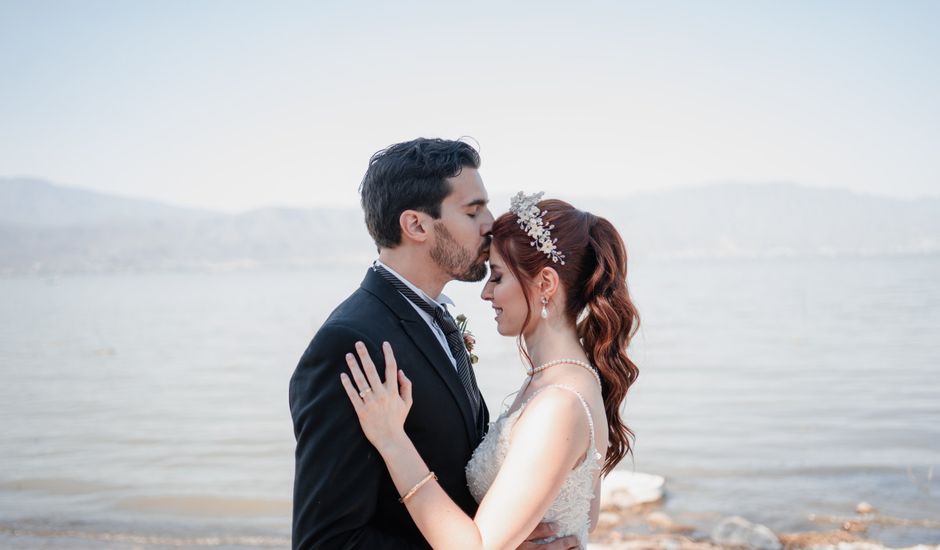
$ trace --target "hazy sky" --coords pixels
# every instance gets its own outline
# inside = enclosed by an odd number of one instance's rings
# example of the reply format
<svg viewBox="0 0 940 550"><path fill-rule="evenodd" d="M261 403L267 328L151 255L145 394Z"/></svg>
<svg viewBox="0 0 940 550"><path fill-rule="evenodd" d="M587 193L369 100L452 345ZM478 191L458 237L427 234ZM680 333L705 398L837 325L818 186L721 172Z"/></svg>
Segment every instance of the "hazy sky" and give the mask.
<svg viewBox="0 0 940 550"><path fill-rule="evenodd" d="M568 195L614 195L720 181L788 181L904 197L940 194L940 1L543 2L398 2L74 1L0 0L0 176L28 175L99 190L232 211L261 206L354 205L368 156L385 145L419 136L474 137L482 147L484 180L493 193L540 190Z"/></svg>

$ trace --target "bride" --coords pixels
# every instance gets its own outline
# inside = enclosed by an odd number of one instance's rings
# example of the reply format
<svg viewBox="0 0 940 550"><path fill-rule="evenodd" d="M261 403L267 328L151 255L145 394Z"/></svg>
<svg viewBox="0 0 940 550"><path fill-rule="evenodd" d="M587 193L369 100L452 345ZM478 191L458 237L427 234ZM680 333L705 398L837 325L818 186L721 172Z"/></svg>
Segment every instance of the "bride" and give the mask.
<svg viewBox="0 0 940 550"><path fill-rule="evenodd" d="M428 543L435 548L500 549L517 548L540 522L555 522L558 533L575 535L583 548L598 516L600 481L630 451L632 433L619 416L620 405L639 370L625 352L638 327L639 316L626 287L626 251L620 235L607 220L579 210L560 200L540 200L542 193L525 197L521 192L513 198L511 210L495 221L490 259L491 275L481 295L493 304L499 334L517 337L521 352L529 364L528 377L508 410L493 423L466 468L469 489L480 505L475 517L468 517L442 489L404 431L404 422L412 403L412 386L404 371L397 368L392 348L384 342L385 382L362 345L356 345L358 358L350 353L345 357L352 377L341 374L342 383L354 407L365 435L383 458L405 506Z"/></svg>

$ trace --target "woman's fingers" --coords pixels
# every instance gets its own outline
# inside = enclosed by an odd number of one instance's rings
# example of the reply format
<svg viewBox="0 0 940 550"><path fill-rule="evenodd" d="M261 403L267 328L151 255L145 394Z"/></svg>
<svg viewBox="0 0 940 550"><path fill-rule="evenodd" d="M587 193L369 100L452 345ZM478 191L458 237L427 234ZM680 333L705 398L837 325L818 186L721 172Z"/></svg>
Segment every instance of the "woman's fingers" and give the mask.
<svg viewBox="0 0 940 550"><path fill-rule="evenodd" d="M366 377L369 385L373 390L378 391L384 390L384 386L382 386L381 380L378 374L375 366L364 343L360 341L356 343L356 349Z"/></svg>
<svg viewBox="0 0 940 550"><path fill-rule="evenodd" d="M361 409L363 402L349 377L344 372L340 376L341 382L358 416L361 415Z"/></svg>
<svg viewBox="0 0 940 550"><path fill-rule="evenodd" d="M345 358L353 379L357 388L357 393L367 391L371 387L360 369L355 357L352 353L347 353Z"/></svg>
<svg viewBox="0 0 940 550"><path fill-rule="evenodd" d="M393 391L397 393L398 389L397 365L391 345L387 342L383 342L383 351L386 368L385 378L388 390Z"/></svg>
<svg viewBox="0 0 940 550"><path fill-rule="evenodd" d="M403 371L399 370L398 372L398 376L400 387L400 394L407 407L410 408L413 402L412 397L412 382L407 377Z"/></svg>

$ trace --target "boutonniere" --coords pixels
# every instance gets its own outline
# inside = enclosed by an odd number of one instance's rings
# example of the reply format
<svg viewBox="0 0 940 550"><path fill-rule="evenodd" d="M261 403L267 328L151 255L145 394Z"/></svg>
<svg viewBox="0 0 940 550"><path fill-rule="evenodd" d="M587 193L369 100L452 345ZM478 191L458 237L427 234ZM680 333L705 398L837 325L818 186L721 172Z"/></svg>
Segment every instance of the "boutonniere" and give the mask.
<svg viewBox="0 0 940 550"><path fill-rule="evenodd" d="M468 324L468 320L466 316L460 313L455 319L457 326L461 333L465 347L468 353L471 364L476 364L479 359L473 352L475 345L475 338L471 332L467 328Z"/></svg>

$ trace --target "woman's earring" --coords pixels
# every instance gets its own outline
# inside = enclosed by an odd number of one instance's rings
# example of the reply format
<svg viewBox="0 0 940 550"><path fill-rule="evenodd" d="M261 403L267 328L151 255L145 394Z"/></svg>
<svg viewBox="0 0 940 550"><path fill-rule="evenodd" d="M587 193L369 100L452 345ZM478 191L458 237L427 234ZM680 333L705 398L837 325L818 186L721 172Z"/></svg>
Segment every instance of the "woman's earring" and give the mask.
<svg viewBox="0 0 940 550"><path fill-rule="evenodd" d="M541 318L543 319L547 319L548 315L547 307L548 301L548 300L544 295L541 299L542 304L541 314Z"/></svg>

